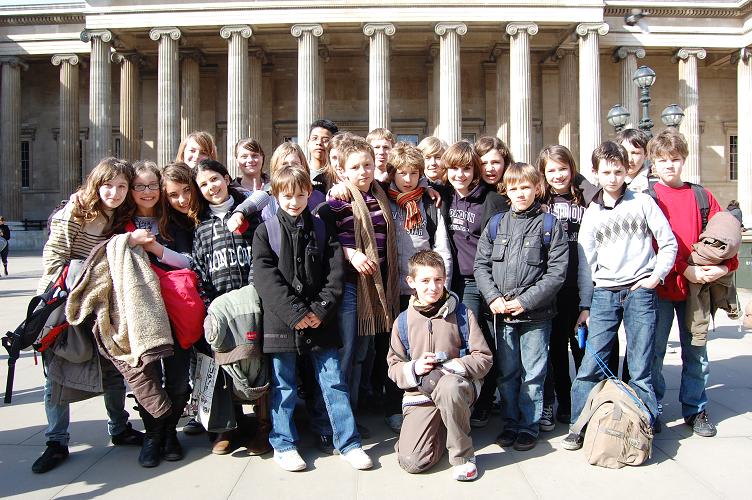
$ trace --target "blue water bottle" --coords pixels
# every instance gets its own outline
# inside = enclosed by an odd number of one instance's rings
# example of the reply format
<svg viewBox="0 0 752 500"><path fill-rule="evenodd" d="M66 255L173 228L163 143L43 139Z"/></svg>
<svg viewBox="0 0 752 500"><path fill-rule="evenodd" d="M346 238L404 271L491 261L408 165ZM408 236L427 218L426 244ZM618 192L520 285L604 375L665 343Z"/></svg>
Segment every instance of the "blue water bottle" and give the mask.
<svg viewBox="0 0 752 500"><path fill-rule="evenodd" d="M579 323L577 330L577 338L580 349L585 349L585 347L587 336L587 327L585 323Z"/></svg>

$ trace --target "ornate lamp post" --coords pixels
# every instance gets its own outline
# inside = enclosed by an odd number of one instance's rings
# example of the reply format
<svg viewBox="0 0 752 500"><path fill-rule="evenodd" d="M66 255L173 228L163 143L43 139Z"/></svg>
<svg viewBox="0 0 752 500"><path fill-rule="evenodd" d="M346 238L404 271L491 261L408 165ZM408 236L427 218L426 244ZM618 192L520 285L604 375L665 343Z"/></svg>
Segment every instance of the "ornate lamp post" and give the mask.
<svg viewBox="0 0 752 500"><path fill-rule="evenodd" d="M646 66L641 66L634 72L633 80L640 90L640 95L639 100L642 107L642 116L638 126L642 130L650 137L652 137L651 130L654 124L649 116L649 104L651 100L649 92L656 78L656 73L650 68Z"/></svg>
<svg viewBox="0 0 752 500"><path fill-rule="evenodd" d="M630 116L628 110L619 104L615 104L609 111L607 115L607 122L614 128L617 133L623 130Z"/></svg>
<svg viewBox="0 0 752 500"><path fill-rule="evenodd" d="M661 119L664 125L671 127L677 128L680 124L684 117L683 109L679 105L675 104L671 104L663 110L661 114Z"/></svg>

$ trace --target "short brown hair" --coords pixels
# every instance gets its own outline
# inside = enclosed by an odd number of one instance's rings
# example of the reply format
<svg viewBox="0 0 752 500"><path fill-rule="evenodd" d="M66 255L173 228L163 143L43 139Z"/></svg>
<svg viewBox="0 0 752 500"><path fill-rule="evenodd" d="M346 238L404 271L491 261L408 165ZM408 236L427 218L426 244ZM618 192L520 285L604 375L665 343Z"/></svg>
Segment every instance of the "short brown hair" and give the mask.
<svg viewBox="0 0 752 500"><path fill-rule="evenodd" d="M514 160L511 152L505 143L495 136L483 136L476 141L474 145L477 155L481 157L493 150L499 151L504 161L504 166L505 168L512 164Z"/></svg>
<svg viewBox="0 0 752 500"><path fill-rule="evenodd" d="M600 161L605 160L611 162L619 162L625 169L629 164L627 150L622 146L612 141L605 141L598 146L593 152L591 156L592 171L597 174Z"/></svg>
<svg viewBox="0 0 752 500"><path fill-rule="evenodd" d="M364 153L371 156L372 161L375 161L375 157L373 149L367 140L360 136L352 135L351 136L344 138L339 145L338 150L339 154L340 168L344 170L344 166L350 156L359 153Z"/></svg>
<svg viewBox="0 0 752 500"><path fill-rule="evenodd" d="M480 183L482 167L480 159L473 147L468 141L463 140L453 144L447 149L442 157L442 164L445 170L468 165L472 167L474 176L470 186L471 191Z"/></svg>
<svg viewBox="0 0 752 500"><path fill-rule="evenodd" d="M272 195L276 197L285 192L294 192L298 189L304 192L312 193L313 187L309 171L304 167L300 167L292 165L288 165L276 169L271 176L271 189Z"/></svg>
<svg viewBox="0 0 752 500"><path fill-rule="evenodd" d="M654 160L660 158L671 157L678 154L685 160L688 156L688 145L683 135L671 126L662 131L648 142L647 153L649 159Z"/></svg>
<svg viewBox="0 0 752 500"><path fill-rule="evenodd" d="M218 154L215 142L213 136L209 133L205 131L196 131L191 133L182 140L179 146L175 161L178 162L184 162L184 151L188 141L192 139L198 144L202 152L210 159L217 160Z"/></svg>
<svg viewBox="0 0 752 500"><path fill-rule="evenodd" d="M445 263L441 255L434 251L430 250L422 250L414 254L408 261L408 275L414 278L417 273L417 269L422 266L426 267L430 267L437 270L441 270L443 276L446 277L446 272Z"/></svg>
<svg viewBox="0 0 752 500"><path fill-rule="evenodd" d="M448 147L445 141L434 136L428 136L423 139L417 146L420 151L424 157L431 156L441 156L445 151Z"/></svg>
<svg viewBox="0 0 752 500"><path fill-rule="evenodd" d="M536 188L536 192L539 190L541 177L539 171L533 166L529 164L520 162L516 162L509 166L504 172L503 179L504 188L506 189L510 186L526 181L531 183Z"/></svg>
<svg viewBox="0 0 752 500"><path fill-rule="evenodd" d="M539 152L538 163L538 169L541 176L543 202L547 203L551 202L552 192L550 184L546 182L545 173L546 167L549 162L554 162L568 167L570 171L570 186L569 190L573 197L578 203L583 204L582 190L577 187L576 177L578 174L578 169L574 158L570 150L566 147L562 145L549 145Z"/></svg>
<svg viewBox="0 0 752 500"><path fill-rule="evenodd" d="M388 140L393 146L396 141L395 137L391 131L385 128L376 128L369 132L365 139L369 144L373 141L378 140Z"/></svg>
<svg viewBox="0 0 752 500"><path fill-rule="evenodd" d="M390 151L388 159L387 170L390 182L393 181L395 172L404 169L411 169L417 171L419 176L423 176L425 163L424 164L423 156L416 146L404 142L398 142Z"/></svg>
<svg viewBox="0 0 752 500"><path fill-rule="evenodd" d="M630 128L617 133L615 140L619 144L620 144L626 141L634 147L638 147L646 151L649 138L646 133L638 129Z"/></svg>

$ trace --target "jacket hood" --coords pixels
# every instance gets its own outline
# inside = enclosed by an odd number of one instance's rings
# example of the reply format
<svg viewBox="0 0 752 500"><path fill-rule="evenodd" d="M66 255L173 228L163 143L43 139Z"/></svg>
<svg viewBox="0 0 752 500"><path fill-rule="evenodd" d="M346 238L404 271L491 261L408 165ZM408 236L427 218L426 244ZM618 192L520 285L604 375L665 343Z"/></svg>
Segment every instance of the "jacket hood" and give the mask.
<svg viewBox="0 0 752 500"><path fill-rule="evenodd" d="M454 312L460 302L459 298L454 292L447 290L449 295L445 303L439 310L431 319L438 318L442 318L444 319ZM411 294L409 302L410 307L413 307L415 301L417 297Z"/></svg>

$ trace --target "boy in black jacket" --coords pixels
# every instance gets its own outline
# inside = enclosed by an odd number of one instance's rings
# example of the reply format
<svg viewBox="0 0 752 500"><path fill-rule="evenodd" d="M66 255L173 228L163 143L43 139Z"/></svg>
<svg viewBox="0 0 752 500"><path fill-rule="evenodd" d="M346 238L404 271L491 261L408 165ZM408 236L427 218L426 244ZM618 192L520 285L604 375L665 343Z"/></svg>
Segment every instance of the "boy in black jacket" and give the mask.
<svg viewBox="0 0 752 500"><path fill-rule="evenodd" d="M536 197L541 175L534 166L516 162L505 171L503 181L512 209L500 219L492 218L484 229L479 241L474 266L474 275L479 289L495 318L500 393L502 401L503 432L497 437L497 443L503 447L513 446L518 451L531 450L536 444L543 404L543 388L546 372L551 321L556 314L556 294L564 283L568 262L568 247L567 236L553 215L543 212Z"/></svg>
<svg viewBox="0 0 752 500"><path fill-rule="evenodd" d="M342 250L335 231L310 213L306 203L313 189L309 172L302 167L288 166L275 171L271 180L272 193L278 201L279 209L274 217L257 229L252 246L255 278L264 309L264 352L269 353L272 361L272 431L269 439L274 451L274 459L284 470L297 471L307 468L297 451L297 434L293 419L296 397L296 356L302 355L310 356L334 433L334 444L344 460L359 470L371 468L372 462L362 449L350 403L348 387L342 376L337 349L341 344L336 313L341 297L344 275Z"/></svg>

